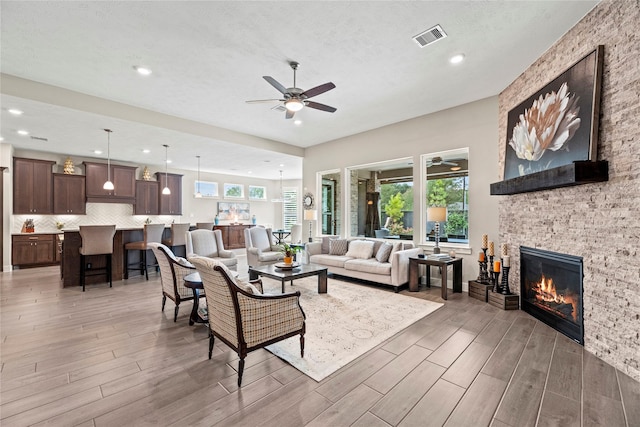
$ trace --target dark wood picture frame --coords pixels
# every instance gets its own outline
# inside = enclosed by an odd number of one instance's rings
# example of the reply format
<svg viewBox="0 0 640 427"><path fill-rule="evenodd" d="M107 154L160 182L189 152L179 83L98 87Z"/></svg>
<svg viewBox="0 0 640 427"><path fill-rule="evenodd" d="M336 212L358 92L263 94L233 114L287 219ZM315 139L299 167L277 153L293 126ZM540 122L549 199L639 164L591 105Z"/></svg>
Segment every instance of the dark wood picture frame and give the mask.
<svg viewBox="0 0 640 427"><path fill-rule="evenodd" d="M599 122L599 110L604 46L600 45L508 113L504 173L504 180L531 174L578 162L596 160ZM522 136L534 133L534 128L537 135L543 134L552 136L536 138L544 144L535 145L523 143L532 140ZM544 108L541 104L547 104L555 97L559 100L551 107ZM561 123L555 131L549 132L554 126L543 126L551 123Z"/></svg>

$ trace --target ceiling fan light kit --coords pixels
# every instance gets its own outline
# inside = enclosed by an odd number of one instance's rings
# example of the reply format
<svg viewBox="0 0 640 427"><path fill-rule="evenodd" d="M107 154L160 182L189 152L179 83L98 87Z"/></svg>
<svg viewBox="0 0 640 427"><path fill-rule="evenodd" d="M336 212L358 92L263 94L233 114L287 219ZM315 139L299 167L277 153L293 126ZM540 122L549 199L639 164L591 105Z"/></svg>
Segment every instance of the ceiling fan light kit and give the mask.
<svg viewBox="0 0 640 427"><path fill-rule="evenodd" d="M306 106L310 108L332 113L336 111L336 108L323 104L307 100L335 88L335 84L329 82L304 91L296 86L296 73L299 63L292 61L288 63L294 72L293 87L286 88L271 76L263 76L263 78L283 95L283 99L273 99L255 100L245 101L248 103L257 103L278 101L284 103L284 108L286 111L285 118L290 119L294 117L295 112L299 111Z"/></svg>

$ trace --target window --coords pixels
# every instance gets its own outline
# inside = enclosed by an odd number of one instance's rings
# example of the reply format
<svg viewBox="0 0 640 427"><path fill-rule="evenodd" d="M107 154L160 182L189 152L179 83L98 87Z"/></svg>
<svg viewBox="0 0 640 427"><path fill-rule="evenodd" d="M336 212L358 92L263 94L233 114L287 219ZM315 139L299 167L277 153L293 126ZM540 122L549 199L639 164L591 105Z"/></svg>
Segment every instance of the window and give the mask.
<svg viewBox="0 0 640 427"><path fill-rule="evenodd" d="M446 219L438 221L440 231L439 235L440 242L468 244L469 240L469 207L468 192L469 186L468 163L468 148L438 153L425 154L421 156L425 176L424 209L424 218L426 226L425 241L435 242L435 221L429 220L426 213L428 207L446 207Z"/></svg>
<svg viewBox="0 0 640 427"><path fill-rule="evenodd" d="M284 199L283 206L283 229L287 230L291 230L292 225L299 223L298 206L299 206L298 197L298 189L294 187L289 188L283 188L283 195Z"/></svg>

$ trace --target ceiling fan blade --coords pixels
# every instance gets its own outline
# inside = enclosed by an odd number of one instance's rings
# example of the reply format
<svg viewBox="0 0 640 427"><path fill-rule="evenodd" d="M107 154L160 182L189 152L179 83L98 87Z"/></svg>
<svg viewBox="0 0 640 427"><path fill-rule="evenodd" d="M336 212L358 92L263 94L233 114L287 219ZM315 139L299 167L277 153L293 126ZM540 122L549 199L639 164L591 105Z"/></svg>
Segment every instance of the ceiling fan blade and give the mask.
<svg viewBox="0 0 640 427"><path fill-rule="evenodd" d="M323 84L310 89L302 93L301 96L303 96L307 98L310 98L318 95L328 91L336 87L332 82L328 82L328 83Z"/></svg>
<svg viewBox="0 0 640 427"><path fill-rule="evenodd" d="M336 111L337 109L333 107L323 104L311 101L305 101L305 105L308 107L332 113Z"/></svg>
<svg viewBox="0 0 640 427"><path fill-rule="evenodd" d="M250 100L244 102L251 104L256 103L262 103L279 101L285 101L282 99L265 99L261 100Z"/></svg>
<svg viewBox="0 0 640 427"><path fill-rule="evenodd" d="M286 114L285 117L286 119L290 119L294 117L295 113L295 112L288 110L286 110Z"/></svg>
<svg viewBox="0 0 640 427"><path fill-rule="evenodd" d="M285 87L273 78L270 76L263 76L263 78L281 93L286 95L287 91Z"/></svg>

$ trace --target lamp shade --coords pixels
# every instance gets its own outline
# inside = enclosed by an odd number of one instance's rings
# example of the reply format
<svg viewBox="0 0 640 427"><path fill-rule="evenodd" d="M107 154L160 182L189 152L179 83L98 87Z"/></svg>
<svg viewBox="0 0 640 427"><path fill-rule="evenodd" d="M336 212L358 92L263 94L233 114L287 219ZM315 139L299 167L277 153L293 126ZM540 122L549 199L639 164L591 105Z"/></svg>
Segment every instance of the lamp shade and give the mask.
<svg viewBox="0 0 640 427"><path fill-rule="evenodd" d="M304 210L304 220L312 221L317 220L317 211L312 209L313 210Z"/></svg>
<svg viewBox="0 0 640 427"><path fill-rule="evenodd" d="M447 217L447 211L446 207L430 207L428 208L427 209L427 221L431 221L438 222L446 221Z"/></svg>
<svg viewBox="0 0 640 427"><path fill-rule="evenodd" d="M296 98L292 98L285 101L285 108L290 111L294 112L299 111L304 107L304 103L300 100Z"/></svg>

